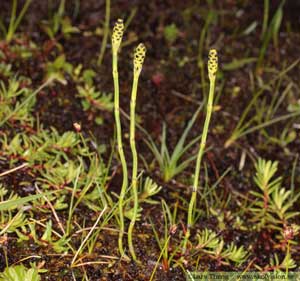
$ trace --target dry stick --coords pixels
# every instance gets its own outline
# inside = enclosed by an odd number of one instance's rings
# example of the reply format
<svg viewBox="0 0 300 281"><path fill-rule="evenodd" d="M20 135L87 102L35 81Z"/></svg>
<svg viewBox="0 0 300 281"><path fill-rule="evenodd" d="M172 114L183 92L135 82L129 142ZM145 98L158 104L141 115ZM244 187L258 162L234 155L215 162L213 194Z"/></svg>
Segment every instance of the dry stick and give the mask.
<svg viewBox="0 0 300 281"><path fill-rule="evenodd" d="M71 263L71 267L72 267L76 266L74 264L76 260L77 257L85 244L91 235L98 224L101 218L106 211L107 210L107 206L105 206L99 215L96 221L91 229L81 244L73 258Z"/></svg>
<svg viewBox="0 0 300 281"><path fill-rule="evenodd" d="M1 177L2 177L9 174L21 169L22 169L28 166L30 164L28 163L24 163L18 166L13 168L1 173L0 176Z"/></svg>
<svg viewBox="0 0 300 281"><path fill-rule="evenodd" d="M10 220L6 225L0 232L0 237L4 234L15 221L24 210L28 208L24 207L22 208L21 208L15 216L11 219Z"/></svg>
<svg viewBox="0 0 300 281"><path fill-rule="evenodd" d="M55 209L48 198L46 197L48 196L43 196L44 200L45 199L49 206L52 211L53 214L64 236L66 234L62 224L55 210ZM35 187L40 194L42 194L42 192L39 188L37 184L35 182Z"/></svg>
<svg viewBox="0 0 300 281"><path fill-rule="evenodd" d="M212 112L213 104L213 99L214 95L215 85L216 74L218 66L218 62L217 51L213 48L209 53L208 67L208 71L210 83L210 87L208 100L207 107L207 112L200 144L196 164L192 194L189 205L188 210L187 228L184 240L183 249L185 253L188 240L190 236L190 229L193 223L193 212L195 207L197 191L198 191L201 162L204 152L208 131L210 121Z"/></svg>
<svg viewBox="0 0 300 281"><path fill-rule="evenodd" d="M132 91L130 109L130 143L132 154L133 159L132 178L132 190L133 194L134 202L133 212L130 224L128 230L128 244L130 253L134 261L137 261L136 255L134 249L132 239L132 234L135 223L137 218L138 210L138 200L137 181L138 163L138 159L135 141L135 111L136 101L138 82L145 56L146 50L144 44L139 44L136 49L134 55L134 71Z"/></svg>
<svg viewBox="0 0 300 281"><path fill-rule="evenodd" d="M118 67L118 52L122 39L124 28L123 20L119 19L116 23L113 29L112 40L112 52L113 70L112 75L113 73L114 87L114 110L115 118L117 133L117 141L118 151L121 162L123 174L123 180L121 190L119 197L118 207L119 207L120 230L118 242L119 251L122 256L128 259L130 259L126 256L123 245L124 225L124 214L123 207L126 190L128 186L128 174L127 167L122 141L122 134L120 118L119 95L119 90Z"/></svg>
<svg viewBox="0 0 300 281"><path fill-rule="evenodd" d="M43 226L41 227L46 228L46 226L43 222L42 224L39 220L36 220L32 218L30 218L30 222L33 222L40 226ZM61 238L64 236L62 235L56 231L52 229L51 232L59 238ZM69 242L65 243L68 245L69 249L73 252L75 252L74 248L72 246ZM49 254L47 255L57 256L61 256L61 254ZM64 254L64 256L69 256L68 254Z"/></svg>
<svg viewBox="0 0 300 281"><path fill-rule="evenodd" d="M43 257L39 255L29 255L31 256L27 256L13 263L12 265L19 264L29 259L33 259L33 258L37 259L41 259Z"/></svg>

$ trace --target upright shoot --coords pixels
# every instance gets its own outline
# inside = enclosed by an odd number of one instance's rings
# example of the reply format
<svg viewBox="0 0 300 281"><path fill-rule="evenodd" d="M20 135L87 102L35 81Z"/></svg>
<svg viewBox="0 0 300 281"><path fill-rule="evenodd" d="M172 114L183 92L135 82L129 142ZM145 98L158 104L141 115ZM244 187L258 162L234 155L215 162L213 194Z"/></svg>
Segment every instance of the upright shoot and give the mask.
<svg viewBox="0 0 300 281"><path fill-rule="evenodd" d="M138 210L138 192L137 187L138 189L137 181L138 163L138 159L135 141L135 113L136 101L137 93L138 81L142 68L146 52L146 48L145 48L144 44L139 44L135 50L134 57L134 70L132 90L131 96L130 113L130 145L132 153L133 164L132 167L132 182L131 184L134 201L133 215L132 216L128 231L128 244L130 253L133 259L137 261L133 245L132 238L132 234L135 222L137 218Z"/></svg>
<svg viewBox="0 0 300 281"><path fill-rule="evenodd" d="M196 162L192 195L190 200L188 209L187 228L185 236L184 245L184 250L185 252L187 242L189 238L190 234L190 229L193 223L193 213L195 206L196 201L196 197L198 190L200 170L201 166L201 162L204 152L208 131L210 121L213 107L213 102L215 87L215 83L216 75L218 67L218 58L216 49L211 49L209 53L208 68L208 73L209 77L210 85L209 95L207 105L207 112L203 130L199 147L199 150Z"/></svg>
<svg viewBox="0 0 300 281"><path fill-rule="evenodd" d="M119 235L118 244L120 255L126 258L123 246L124 224L124 214L123 210L124 200L125 195L128 184L128 176L127 167L122 141L122 134L120 118L119 97L119 89L118 66L118 53L123 36L124 28L123 20L118 19L113 29L112 40L112 68L113 68L112 72L114 84L114 111L115 119L117 134L117 143L118 151L122 167L123 177L122 185L118 203L119 211L120 230Z"/></svg>

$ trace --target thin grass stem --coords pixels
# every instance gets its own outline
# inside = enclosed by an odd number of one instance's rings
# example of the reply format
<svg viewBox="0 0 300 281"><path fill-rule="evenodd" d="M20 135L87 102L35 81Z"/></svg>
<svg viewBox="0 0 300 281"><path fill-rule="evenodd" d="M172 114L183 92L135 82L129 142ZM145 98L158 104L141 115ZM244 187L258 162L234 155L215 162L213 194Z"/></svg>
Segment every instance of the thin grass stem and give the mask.
<svg viewBox="0 0 300 281"><path fill-rule="evenodd" d="M97 63L98 66L101 66L103 59L107 43L109 31L110 13L110 9L111 5L110 0L106 0L105 17L104 29L102 43L101 42L101 47Z"/></svg>

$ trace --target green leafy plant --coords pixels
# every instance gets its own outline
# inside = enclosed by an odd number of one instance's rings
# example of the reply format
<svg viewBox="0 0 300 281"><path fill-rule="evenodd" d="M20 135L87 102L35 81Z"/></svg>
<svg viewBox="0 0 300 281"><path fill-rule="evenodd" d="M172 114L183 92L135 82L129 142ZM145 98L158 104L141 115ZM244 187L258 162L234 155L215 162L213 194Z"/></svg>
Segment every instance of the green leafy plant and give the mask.
<svg viewBox="0 0 300 281"><path fill-rule="evenodd" d="M140 181L139 197L139 203L145 203L152 204L156 204L157 202L150 198L153 196L157 194L161 191L162 187L163 186L160 186L156 183L149 177L145 177L147 178L143 181Z"/></svg>
<svg viewBox="0 0 300 281"><path fill-rule="evenodd" d="M213 231L206 228L199 233L197 233L197 238L198 242L196 248L197 250L204 249L215 249L218 245L220 241L217 234Z"/></svg>
<svg viewBox="0 0 300 281"><path fill-rule="evenodd" d="M161 145L160 150L157 146L149 134L143 130L147 137L145 141L147 145L153 154L155 158L159 165L163 180L167 182L174 178L177 175L184 171L188 167L191 162L195 160L196 155L192 155L185 160L179 162L189 149L199 140L201 136L195 138L187 144L185 146L186 139L192 127L195 122L198 115L202 108L202 106L200 106L191 119L188 124L176 145L171 155L167 145L167 131L165 123L163 126L161 141Z"/></svg>
<svg viewBox="0 0 300 281"><path fill-rule="evenodd" d="M155 238L160 249L161 253L159 260L158 259L157 264L160 260L161 257L162 259L162 264L164 271L168 271L173 260L175 255L179 249L179 246L170 253L170 244L172 236L173 235L174 235L177 229L176 220L178 208L178 201L175 205L173 212L170 209L170 208L167 203L163 200L161 200L162 212L164 220L164 222L163 237L160 238L154 224L150 218L150 221ZM154 274L153 272L152 275Z"/></svg>
<svg viewBox="0 0 300 281"><path fill-rule="evenodd" d="M65 0L61 0L58 9L52 16L50 20L46 21L43 22L43 28L47 34L51 39L54 39L56 35L60 32L61 32L64 37L68 38L71 34L80 32L79 31L79 29L71 24L71 22L70 18L66 17L65 14Z"/></svg>
<svg viewBox="0 0 300 281"><path fill-rule="evenodd" d="M174 23L166 26L165 26L163 31L164 33L165 40L171 45L175 42L178 37L179 33L179 31L175 24Z"/></svg>
<svg viewBox="0 0 300 281"><path fill-rule="evenodd" d="M38 49L37 45L32 41L26 42L21 41L23 40L18 41L12 45L9 46L10 51L15 55L17 59L23 60L27 60L28 59L33 58L34 52L36 52Z"/></svg>
<svg viewBox="0 0 300 281"><path fill-rule="evenodd" d="M0 204L0 211L14 209L18 206L19 206L28 202L36 200L44 196L56 192L54 191L50 192L48 192L41 194L31 195L24 197L22 197L20 198L15 195L13 195L10 199L1 201ZM6 194L6 193L5 189L1 189L2 197Z"/></svg>
<svg viewBox="0 0 300 281"><path fill-rule="evenodd" d="M65 77L65 73L70 74L72 74L73 67L72 64L68 63L66 60L66 59L65 55L60 55L52 62L48 62L46 65L46 80L56 80L64 85L68 84L67 83L67 81Z"/></svg>
<svg viewBox="0 0 300 281"><path fill-rule="evenodd" d="M259 131L277 123L293 118L300 115L300 110L296 110L292 112L276 117L274 116L282 102L282 97L284 97L286 93L282 94L277 92L275 96L273 94L271 103L266 103L262 106L260 98L266 91L272 89L271 87L274 83L278 81L280 82L282 78L298 64L300 60L297 60L281 71L277 73L271 80L271 81L260 86L254 93L250 101L240 117L238 122L230 137L226 141L224 145L226 148L232 145L236 141L240 138L257 131ZM256 109L256 114L249 114L254 112L252 111ZM286 89L290 88L288 85Z"/></svg>
<svg viewBox="0 0 300 281"><path fill-rule="evenodd" d="M294 259L292 258L290 253L287 253L282 261L281 262L277 254L275 253L273 258L270 259L270 264L264 267L263 267L256 265L254 266L261 271L266 272L285 273L287 273L289 269L293 269L297 267L297 266Z"/></svg>
<svg viewBox="0 0 300 281"><path fill-rule="evenodd" d="M232 262L240 266L245 261L248 256L248 252L242 247L244 246L238 247L233 243L231 243L225 247L224 240L217 235L214 231L208 229L204 229L199 233L197 235L198 244L196 245L194 253L190 253L193 255L201 255L199 256L208 255L213 259L216 259L223 264L227 264L228 262Z"/></svg>
<svg viewBox="0 0 300 281"><path fill-rule="evenodd" d="M8 82L6 86L3 81L0 81L0 102L1 106L0 115L0 122L1 126L5 122L9 120L15 122L25 122L32 123L31 113L35 104L35 99L34 97L26 102L25 107L19 108L19 107L21 103L25 101L31 93L30 89L27 87L22 87L23 78L12 77ZM20 110L15 110L18 108Z"/></svg>
<svg viewBox="0 0 300 281"><path fill-rule="evenodd" d="M103 118L99 115L99 111L112 111L114 106L112 94L97 90L94 84L94 78L97 74L91 69L83 69L82 65L80 64L73 69L71 76L73 80L76 84L77 92L78 90L77 96L81 99L81 103L84 111L88 111L89 115L88 119L92 119L96 121L94 122L99 125L103 124Z"/></svg>
<svg viewBox="0 0 300 281"><path fill-rule="evenodd" d="M0 127L8 121L15 116L22 115L20 116L24 115L27 117L26 115L31 111L35 102L35 98L38 93L52 82L52 79L47 79L44 83L35 90L33 91L31 90L25 98L18 102L13 103L14 107L11 107L11 103L7 106L8 110L7 114L0 120ZM6 96L7 92L11 90L12 90L12 94L16 97L17 96L21 93L23 93L22 89L21 88L19 92L19 84L16 80L12 80L11 84L13 88L5 88L4 84L1 84L2 89L0 90L1 94L0 95ZM32 124L33 120L29 115L28 122ZM27 93L26 89L25 92Z"/></svg>
<svg viewBox="0 0 300 281"><path fill-rule="evenodd" d="M51 248L57 253L61 253L66 252L70 249L72 250L72 248L69 243L70 239L65 236L60 236L57 232L53 230L52 226L52 222L50 219L45 225L40 223L38 224L46 229L45 230L41 236L39 238L36 232L36 226L37 222L33 220L29 225L29 233L23 232L18 232L20 238L19 241L25 235L33 238L34 242L39 245L42 246L46 247ZM58 239L57 239L52 236L58 236Z"/></svg>
<svg viewBox="0 0 300 281"><path fill-rule="evenodd" d="M13 76L12 65L13 64L8 64L6 63L0 62L0 72L2 76L9 78ZM1 55L1 51L0 53Z"/></svg>
<svg viewBox="0 0 300 281"><path fill-rule="evenodd" d="M141 174L137 177L138 187L138 206L136 210L134 204L135 199L136 200L135 196L132 191L130 196L126 199L125 206L125 210L126 210L124 214L128 219L132 220L133 216L136 216L136 221L140 219L143 208L141 206L142 203L146 203L154 205L154 204L158 204L157 200L152 199L153 196L159 193L162 188L162 186L160 186L156 183L150 178L146 176L145 181L142 177L142 173L139 173Z"/></svg>
<svg viewBox="0 0 300 281"><path fill-rule="evenodd" d="M251 191L251 194L255 196L255 200L251 209L250 209L253 215L253 221L257 223L256 226L259 229L267 227L275 229L282 230L282 227L288 224L288 220L300 214L299 212L295 212L290 210L294 204L299 199L300 194L293 194L291 190L287 190L281 187L282 178L280 177L274 178L275 173L277 172L278 162L267 161L263 159L259 158L257 164L255 165L256 173L254 180L256 184L259 188L261 192Z"/></svg>
<svg viewBox="0 0 300 281"><path fill-rule="evenodd" d="M81 64L79 64L79 65L73 68L73 71L71 75L73 79L76 84L85 85L87 85L91 87L95 84L94 83L93 79L96 75L95 71L91 69L83 69L83 65Z"/></svg>
<svg viewBox="0 0 300 281"><path fill-rule="evenodd" d="M36 267L27 268L22 264L20 265L10 266L5 269L4 272L0 273L0 280L3 281L39 281L41 280L41 276L39 274L39 269Z"/></svg>
<svg viewBox="0 0 300 281"><path fill-rule="evenodd" d="M28 171L34 173L37 185L44 190L54 189L61 190L60 195L52 194L47 196L47 200L52 203L54 210L61 210L68 207L68 201L66 196L72 193L76 199L73 207L77 207L81 202L94 211L98 211L102 207L98 205L101 200L108 200L104 187L107 179L107 169L103 162L97 153L90 150L88 137L83 141L78 133L72 132L66 132L61 135L54 129L50 130L42 129L37 133L30 136L25 133L16 134L10 141L8 138L0 139L2 155L13 166L22 161L21 167L27 167ZM41 196L36 204L32 204L42 212L48 212L49 210L39 207L49 203ZM73 186L76 186L76 193L73 193ZM90 168L82 169L83 166ZM81 171L78 176L78 169Z"/></svg>
<svg viewBox="0 0 300 281"><path fill-rule="evenodd" d="M245 262L246 258L247 260L248 253L244 248L244 246L237 247L234 243L230 243L224 251L220 253L220 255L222 258L231 262L233 262L239 265ZM219 255L219 249L221 249L221 247L220 246L217 252Z"/></svg>
<svg viewBox="0 0 300 281"><path fill-rule="evenodd" d="M0 222L0 236L4 234L5 233L9 233L13 232L19 227L21 227L27 224L27 219L25 214L24 213L24 209L22 208L15 214L14 214L17 210L19 205L15 204L16 200L21 199L18 195L11 192L7 198L8 190L0 185L0 215L1 213Z"/></svg>
<svg viewBox="0 0 300 281"><path fill-rule="evenodd" d="M112 94L109 93L107 94L103 92L97 91L94 86L90 86L87 84L83 85L85 86L77 86L78 93L78 97L80 97L83 108L85 111L89 111L94 115L96 114L96 110L107 111L111 111L113 108ZM100 125L103 124L103 120L101 116L97 116L95 119L96 124Z"/></svg>
<svg viewBox="0 0 300 281"><path fill-rule="evenodd" d="M5 115L1 117L0 123L0 127L8 121L16 116L17 120L20 121L24 119L31 127L34 120L29 113L33 110L33 106L35 105L35 98L38 93L43 89L53 82L52 78L47 79L44 83L35 90L29 90L25 87L21 88L20 82L15 78L9 79L9 86L4 87L6 86L1 80L0 87L1 87L0 92L0 102L2 98L7 104L3 106L3 110L6 110ZM19 100L18 101L17 97L22 94L27 94L23 99ZM2 112L0 108L0 115Z"/></svg>
<svg viewBox="0 0 300 281"><path fill-rule="evenodd" d="M69 160L68 155L89 156L91 152L88 149L81 141L80 136L74 132L69 131L61 135L53 127L49 130L45 129L40 129L37 133L30 136L25 132L19 133L10 138L5 137L0 139L1 148L4 156L9 157L11 166L21 160L32 165L31 168L41 171L40 167L35 167L34 164L44 164L48 169L48 166L54 167L54 164L60 165Z"/></svg>

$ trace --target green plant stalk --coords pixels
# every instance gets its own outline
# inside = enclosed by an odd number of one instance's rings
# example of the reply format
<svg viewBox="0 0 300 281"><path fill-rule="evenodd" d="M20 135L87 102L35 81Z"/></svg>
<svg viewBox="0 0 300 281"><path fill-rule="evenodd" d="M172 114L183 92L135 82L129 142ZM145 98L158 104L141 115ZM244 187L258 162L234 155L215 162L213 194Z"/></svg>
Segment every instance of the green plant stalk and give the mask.
<svg viewBox="0 0 300 281"><path fill-rule="evenodd" d="M79 177L81 170L81 162L80 165L78 168L78 172L75 179L74 185L72 191L71 200L69 206L68 218L67 222L66 235L68 236L70 234L71 226L71 221L74 210L73 208L74 202L75 194L77 190Z"/></svg>
<svg viewBox="0 0 300 281"><path fill-rule="evenodd" d="M138 192L137 179L138 159L135 141L135 115L136 99L137 93L138 81L142 68L146 52L146 48L145 48L144 44L139 44L135 50L133 63L134 67L133 81L131 98L130 111L130 143L132 154L133 163L132 172L132 190L134 201L134 205L131 220L128 231L128 244L131 255L136 262L137 260L133 245L132 238L132 234L135 223L137 218L138 212Z"/></svg>
<svg viewBox="0 0 300 281"><path fill-rule="evenodd" d="M132 170L132 184L131 184L134 202L133 210L133 214L128 230L128 242L129 250L134 261L136 261L137 260L133 245L132 238L132 234L134 226L136 221L138 210L138 200L137 181L138 159L135 141L135 114L136 100L138 83L139 75L134 75L133 82L131 99L130 110L130 143L132 154L132 158L133 163Z"/></svg>
<svg viewBox="0 0 300 281"><path fill-rule="evenodd" d="M278 32L280 25L277 21L278 21L278 19L282 17L282 10L285 3L285 0L282 0L279 5L272 19L268 28L264 34L263 39L262 45L260 51L259 56L257 61L256 70L257 71L261 68L269 43L272 37L277 36L276 33L274 36L274 32ZM274 30L274 26L277 25L278 25L275 31ZM281 24L281 19L280 22Z"/></svg>
<svg viewBox="0 0 300 281"><path fill-rule="evenodd" d="M71 262L71 267L73 267L76 261L77 257L80 253L87 242L95 229L97 226L101 218L106 211L106 209L109 207L105 206L99 215L96 221L85 238L82 242L80 246L76 252Z"/></svg>
<svg viewBox="0 0 300 281"><path fill-rule="evenodd" d="M205 40L205 37L208 31L209 26L213 18L213 13L211 9L208 13L207 17L206 17L204 26L201 32L199 40L198 53L197 59L198 65L200 72L200 77L202 89L203 97L207 97L205 96L206 92L206 88L205 71L205 64L202 58L203 56L203 52Z"/></svg>
<svg viewBox="0 0 300 281"><path fill-rule="evenodd" d="M213 106L213 102L215 87L215 76L213 76L209 78L210 82L209 97L208 96L207 108L207 112L200 144L199 146L199 150L196 162L196 165L194 179L192 194L189 204L188 210L187 227L183 247L183 248L185 252L187 242L190 236L190 229L193 223L193 211L195 207L197 191L198 191L199 179L201 165L201 161L204 153L208 131L210 121L212 113Z"/></svg>
<svg viewBox="0 0 300 281"><path fill-rule="evenodd" d="M117 133L117 141L118 151L122 167L123 174L123 178L121 190L118 203L119 208L120 230L119 234L118 243L119 251L122 256L126 257L123 246L124 224L124 219L123 204L126 191L128 184L128 174L126 161L124 151L123 149L122 136L120 117L119 96L119 88L118 67L118 63L117 50L113 50L113 74L112 72L114 83L114 110L115 118Z"/></svg>
<svg viewBox="0 0 300 281"><path fill-rule="evenodd" d="M267 30L268 21L269 11L269 0L264 0L264 11L263 22L261 35L261 39L263 39L265 36L265 34Z"/></svg>
<svg viewBox="0 0 300 281"><path fill-rule="evenodd" d="M24 16L32 0L27 0L24 5L18 17L16 17L17 4L17 0L13 0L12 10L11 15L11 17L9 25L6 36L6 40L8 44L13 38L15 32L20 23Z"/></svg>
<svg viewBox="0 0 300 281"><path fill-rule="evenodd" d="M109 31L110 13L110 6L111 8L110 0L106 0L105 20L104 27L104 31L103 38L99 55L97 63L98 66L101 66L103 59L105 51L105 50L107 43Z"/></svg>
<svg viewBox="0 0 300 281"><path fill-rule="evenodd" d="M196 165L194 181L193 188L192 198L190 202L189 210L188 215L188 226L192 225L192 213L196 198L197 191L199 182L199 178L201 165L201 161L204 153L208 131L210 121L212 112L213 105L213 101L215 85L215 78L211 78L213 79L210 79L210 85L209 96L207 106L207 112L204 126L203 133L201 139L201 143L200 143L198 156L196 161Z"/></svg>
<svg viewBox="0 0 300 281"><path fill-rule="evenodd" d="M56 34L59 30L60 26L61 26L63 17L65 12L65 0L61 0L60 4L56 13L54 13L52 20L53 20L52 35L52 39L54 38Z"/></svg>
<svg viewBox="0 0 300 281"><path fill-rule="evenodd" d="M169 235L167 240L165 242L164 247L163 247L159 256L152 272L152 273L150 277L150 281L151 281L155 278L154 277L155 274L160 261L166 249L169 244L169 239L170 241L171 236Z"/></svg>
<svg viewBox="0 0 300 281"><path fill-rule="evenodd" d="M290 254L290 240L288 240L287 243L287 252L286 256L289 256ZM288 279L288 273L289 271L288 262L285 269L286 272L285 277L286 275L286 279Z"/></svg>
<svg viewBox="0 0 300 281"><path fill-rule="evenodd" d="M13 0L12 7L11 16L9 25L6 36L6 40L8 43L10 42L12 38L14 33L14 29L16 14L17 4L17 0Z"/></svg>
<svg viewBox="0 0 300 281"><path fill-rule="evenodd" d="M0 212L8 210L13 206L18 205L18 206L26 203L30 201L34 201L35 200L51 194L61 192L56 190L54 191L52 191L38 194L26 196L27 197L23 197L16 199L11 199L3 201L0 202Z"/></svg>

